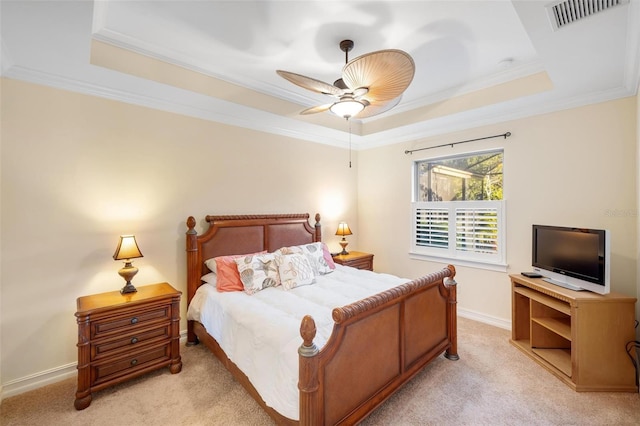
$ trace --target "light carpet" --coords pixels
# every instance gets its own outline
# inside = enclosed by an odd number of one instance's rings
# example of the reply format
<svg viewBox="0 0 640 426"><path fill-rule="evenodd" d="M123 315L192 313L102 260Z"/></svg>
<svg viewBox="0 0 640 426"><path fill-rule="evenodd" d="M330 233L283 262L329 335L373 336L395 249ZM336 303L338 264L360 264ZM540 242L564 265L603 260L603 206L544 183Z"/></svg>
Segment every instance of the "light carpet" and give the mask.
<svg viewBox="0 0 640 426"><path fill-rule="evenodd" d="M452 361L439 357L402 389L363 421L363 425L640 425L640 395L636 393L581 393L575 392L508 343L510 335L508 331L460 317L458 344L460 360ZM76 411L73 406L76 387L76 379L69 379L4 400L0 408L0 424L4 426L23 425L254 425L272 425L272 421L203 345L191 347L182 346L183 371L175 376L163 369L94 394L92 404L86 410Z"/></svg>

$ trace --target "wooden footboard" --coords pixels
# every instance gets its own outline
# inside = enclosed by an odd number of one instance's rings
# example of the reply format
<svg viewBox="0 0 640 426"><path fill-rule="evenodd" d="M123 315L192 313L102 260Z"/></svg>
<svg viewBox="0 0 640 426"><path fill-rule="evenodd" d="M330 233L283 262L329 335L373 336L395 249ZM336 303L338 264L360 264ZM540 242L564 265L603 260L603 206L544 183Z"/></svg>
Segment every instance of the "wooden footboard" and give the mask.
<svg viewBox="0 0 640 426"><path fill-rule="evenodd" d="M444 352L446 357L454 360L458 359L456 329L456 295L455 270L452 265L443 270L333 311L334 327L330 338L321 351L313 344L316 328L313 320L309 315L304 318L301 325L302 344L299 351L300 425L321 425L354 424L365 417L422 369L429 362Z"/></svg>

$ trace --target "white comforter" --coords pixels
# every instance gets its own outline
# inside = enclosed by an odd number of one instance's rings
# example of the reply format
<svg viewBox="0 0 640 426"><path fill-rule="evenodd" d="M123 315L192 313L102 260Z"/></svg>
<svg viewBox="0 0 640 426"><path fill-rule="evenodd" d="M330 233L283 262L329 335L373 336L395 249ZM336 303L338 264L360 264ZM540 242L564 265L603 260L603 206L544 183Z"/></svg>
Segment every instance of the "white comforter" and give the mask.
<svg viewBox="0 0 640 426"><path fill-rule="evenodd" d="M398 285L408 281L408 279L336 265L336 269L331 273L317 277L315 284L300 287L287 291L281 287L269 288L250 296L242 292L219 293L212 285L202 284L191 301L186 318L202 323L210 335L214 337L228 356L246 375L267 404L284 416L294 420L299 420L299 395L297 386L298 372L298 349L302 342L299 331L302 318L308 314L314 318L318 330L314 342L320 350L330 337L333 327L332 308L343 306Z"/></svg>

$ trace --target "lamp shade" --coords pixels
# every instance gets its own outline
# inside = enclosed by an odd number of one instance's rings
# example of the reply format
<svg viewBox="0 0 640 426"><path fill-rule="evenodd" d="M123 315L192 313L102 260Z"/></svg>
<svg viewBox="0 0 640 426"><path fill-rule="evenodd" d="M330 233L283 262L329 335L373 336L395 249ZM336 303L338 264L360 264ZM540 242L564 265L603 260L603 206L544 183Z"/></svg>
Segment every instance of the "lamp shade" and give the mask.
<svg viewBox="0 0 640 426"><path fill-rule="evenodd" d="M120 236L120 240L113 256L113 260L123 260L143 257L138 246L134 235L124 235Z"/></svg>
<svg viewBox="0 0 640 426"><path fill-rule="evenodd" d="M341 222L338 226L338 228L335 235L345 236L346 235L352 235L352 232L346 222Z"/></svg>
<svg viewBox="0 0 640 426"><path fill-rule="evenodd" d="M343 118L347 119L353 117L362 111L366 107L363 103L356 100L350 99L345 99L347 100L342 100L335 103L330 107L331 112Z"/></svg>

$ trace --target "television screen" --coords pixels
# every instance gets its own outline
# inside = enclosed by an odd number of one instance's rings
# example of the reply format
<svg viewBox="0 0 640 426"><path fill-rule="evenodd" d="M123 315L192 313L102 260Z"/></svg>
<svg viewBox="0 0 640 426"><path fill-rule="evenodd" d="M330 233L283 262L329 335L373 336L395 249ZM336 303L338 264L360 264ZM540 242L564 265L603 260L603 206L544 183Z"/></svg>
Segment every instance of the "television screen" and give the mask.
<svg viewBox="0 0 640 426"><path fill-rule="evenodd" d="M606 230L537 225L533 225L532 267L546 271L541 273L549 278L549 281L555 284L568 283L581 289L585 288L599 293L608 292L608 272L608 265L609 249L607 241L608 235Z"/></svg>

